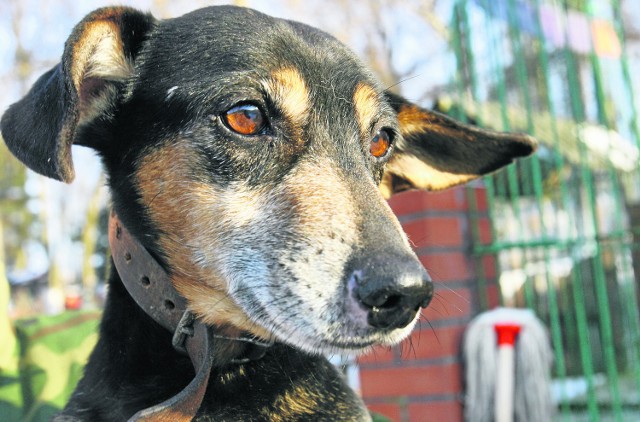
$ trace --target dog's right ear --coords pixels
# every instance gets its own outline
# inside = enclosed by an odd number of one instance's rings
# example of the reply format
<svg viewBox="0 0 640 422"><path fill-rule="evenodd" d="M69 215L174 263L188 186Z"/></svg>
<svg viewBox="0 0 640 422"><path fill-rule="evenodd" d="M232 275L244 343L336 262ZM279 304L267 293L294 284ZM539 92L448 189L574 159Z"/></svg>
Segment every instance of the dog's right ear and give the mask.
<svg viewBox="0 0 640 422"><path fill-rule="evenodd" d="M25 97L10 107L2 117L1 124L2 135L10 151L31 169L43 175L69 183L74 179L74 170L71 155L71 147L75 140L78 127L102 115L111 107L124 83L133 74L133 63L156 20L150 15L127 7L101 8L86 16L74 29L66 43L61 63L40 77Z"/></svg>
<svg viewBox="0 0 640 422"><path fill-rule="evenodd" d="M385 96L390 106L396 111L402 136L396 144L393 154L387 163L379 188L385 198L402 191L410 189L420 189L434 191L445 189L464 183L495 171L511 163L517 158L529 156L536 150L537 140L525 134L496 132L460 123L442 114L422 108L391 92L386 92Z"/></svg>

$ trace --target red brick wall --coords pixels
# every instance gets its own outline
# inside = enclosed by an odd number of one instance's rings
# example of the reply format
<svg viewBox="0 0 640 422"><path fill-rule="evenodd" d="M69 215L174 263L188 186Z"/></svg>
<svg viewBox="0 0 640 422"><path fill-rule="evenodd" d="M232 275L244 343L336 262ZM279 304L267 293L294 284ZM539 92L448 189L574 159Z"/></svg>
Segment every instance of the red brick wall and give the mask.
<svg viewBox="0 0 640 422"><path fill-rule="evenodd" d="M457 188L438 193L411 191L393 197L390 202L415 248L418 255L434 280L435 294L430 306L422 312L422 316L410 338L395 348L381 348L359 359L361 388L362 394L369 408L388 417L394 421L462 421L462 370L459 357L462 334L467 324L478 311L478 292L473 259L470 254L472 238L469 205L465 188ZM486 242L490 238L485 191L476 187L475 192L480 219L481 238ZM486 279L495 279L495 264L490 256L482 261ZM493 283L488 290L490 302L495 302L497 290Z"/></svg>

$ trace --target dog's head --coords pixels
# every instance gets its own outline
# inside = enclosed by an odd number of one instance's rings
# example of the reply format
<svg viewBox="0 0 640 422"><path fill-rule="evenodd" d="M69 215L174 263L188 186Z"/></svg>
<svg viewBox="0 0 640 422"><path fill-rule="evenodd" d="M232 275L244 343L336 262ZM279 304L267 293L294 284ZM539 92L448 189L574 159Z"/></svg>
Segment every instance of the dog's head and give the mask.
<svg viewBox="0 0 640 422"><path fill-rule="evenodd" d="M433 294L431 283L384 198L410 188L439 190L479 177L533 152L534 142L526 136L499 134L465 126L383 90L358 59L333 37L310 27L236 7L211 7L165 22L129 8L100 9L86 17L76 28L66 44L62 62L40 78L24 99L10 107L1 120L3 137L14 154L36 172L70 183L74 176L70 151L72 143L92 147L102 156L110 182L115 209L132 232L166 266L177 289L187 298L191 307L208 323L229 326L264 336L274 335L280 340L306 350L362 350L373 344L393 344L406 336Z"/></svg>

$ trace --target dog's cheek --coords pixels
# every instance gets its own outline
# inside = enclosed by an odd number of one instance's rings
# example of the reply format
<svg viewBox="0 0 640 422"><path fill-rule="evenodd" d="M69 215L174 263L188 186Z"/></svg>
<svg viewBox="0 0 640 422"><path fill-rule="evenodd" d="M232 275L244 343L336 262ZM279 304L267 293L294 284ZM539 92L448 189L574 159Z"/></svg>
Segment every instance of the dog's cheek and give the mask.
<svg viewBox="0 0 640 422"><path fill-rule="evenodd" d="M152 226L154 226L159 234L157 242L162 254L167 260L173 274L181 278L193 278L198 276L198 268L194 264L194 253L197 253L201 238L214 229L212 222L201 218L202 199L208 196L215 196L214 188L194 182L193 168L198 162L197 154L183 142L177 141L149 153L141 159L137 169L137 182L142 207L146 212Z"/></svg>
<svg viewBox="0 0 640 422"><path fill-rule="evenodd" d="M226 324L265 336L265 331L254 326L241 309L229 296L227 281L217 269L217 258L228 252L220 242L220 232L226 220L221 217L221 210L217 199L224 196L222 190L215 186L202 182L197 173L199 156L186 141L178 141L150 153L140 160L137 171L137 186L142 204L152 224L160 234L157 243L170 268L175 287L188 301L192 309L209 324ZM241 222L252 219L246 213L249 208L238 206L229 218Z"/></svg>

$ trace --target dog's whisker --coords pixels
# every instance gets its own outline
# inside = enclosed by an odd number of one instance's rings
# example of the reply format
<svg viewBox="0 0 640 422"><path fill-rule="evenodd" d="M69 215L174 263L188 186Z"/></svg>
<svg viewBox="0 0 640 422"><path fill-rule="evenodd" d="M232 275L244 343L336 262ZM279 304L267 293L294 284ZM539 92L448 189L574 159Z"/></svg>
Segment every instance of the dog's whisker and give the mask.
<svg viewBox="0 0 640 422"><path fill-rule="evenodd" d="M441 345L441 343L438 336L437 332L434 328L430 321L429 320L425 318L425 320L429 326L435 337L439 345Z"/></svg>
<svg viewBox="0 0 640 422"><path fill-rule="evenodd" d="M422 76L422 74L417 74L405 78L387 87L385 90L389 90L393 88L402 84L403 83Z"/></svg>
<svg viewBox="0 0 640 422"><path fill-rule="evenodd" d="M417 360L417 354L416 349L413 343L413 336L411 336L408 338L409 342L409 353L410 351L413 355L414 360Z"/></svg>
<svg viewBox="0 0 640 422"><path fill-rule="evenodd" d="M459 313L463 313L463 307L459 306L453 301L448 298L443 297L441 294L434 294L431 302L429 308L440 315L451 315L450 309L453 307L455 311ZM467 298L461 297L459 299L463 300L467 303L469 303ZM436 304L441 306L436 307Z"/></svg>
<svg viewBox="0 0 640 422"><path fill-rule="evenodd" d="M449 292L454 294L458 298L466 303L470 303L470 299L462 295L457 291L444 284L440 283L442 284L438 284L438 287L443 287L449 291ZM439 295L437 292L436 295Z"/></svg>
<svg viewBox="0 0 640 422"><path fill-rule="evenodd" d="M438 306L439 305L443 305L441 307L443 309L439 309L440 307L436 307L434 306L434 302L430 303L429 309L441 316L451 315L450 314L446 305L440 302L439 298L434 298L439 300Z"/></svg>

